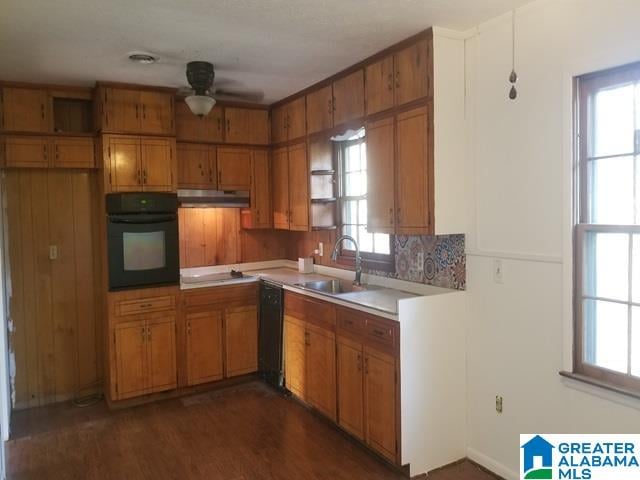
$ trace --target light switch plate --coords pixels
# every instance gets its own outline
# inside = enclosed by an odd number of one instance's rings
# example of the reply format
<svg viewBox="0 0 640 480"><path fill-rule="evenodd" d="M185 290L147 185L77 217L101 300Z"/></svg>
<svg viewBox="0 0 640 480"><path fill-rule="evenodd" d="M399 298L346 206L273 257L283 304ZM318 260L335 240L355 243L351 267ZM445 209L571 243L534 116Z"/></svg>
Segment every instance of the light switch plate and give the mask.
<svg viewBox="0 0 640 480"><path fill-rule="evenodd" d="M493 266L493 274L494 282L498 284L503 284L504 277L503 276L503 266L502 259L494 259Z"/></svg>

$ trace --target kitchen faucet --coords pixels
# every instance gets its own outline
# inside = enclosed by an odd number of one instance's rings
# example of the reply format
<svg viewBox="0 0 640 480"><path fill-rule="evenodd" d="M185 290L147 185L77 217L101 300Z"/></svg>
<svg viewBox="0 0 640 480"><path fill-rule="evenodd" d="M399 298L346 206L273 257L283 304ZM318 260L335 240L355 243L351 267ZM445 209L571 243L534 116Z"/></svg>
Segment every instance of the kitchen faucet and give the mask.
<svg viewBox="0 0 640 480"><path fill-rule="evenodd" d="M337 239L332 251L331 258L332 261L337 261L338 253L338 248L342 241L346 240L350 240L355 246L356 251L355 256L355 279L353 283L354 285L359 286L361 285L361 279L362 271L360 251L359 246L356 240L352 236L348 235L342 235Z"/></svg>

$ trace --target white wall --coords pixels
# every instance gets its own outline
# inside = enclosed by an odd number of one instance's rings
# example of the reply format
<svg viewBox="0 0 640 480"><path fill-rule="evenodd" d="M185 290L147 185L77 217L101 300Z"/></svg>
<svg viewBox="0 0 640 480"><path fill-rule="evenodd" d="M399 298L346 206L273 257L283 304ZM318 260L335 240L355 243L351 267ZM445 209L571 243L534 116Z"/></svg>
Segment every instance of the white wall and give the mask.
<svg viewBox="0 0 640 480"><path fill-rule="evenodd" d="M511 19L510 14L479 26L466 42L466 71L467 177L471 179L472 198L467 207L474 213L467 238L470 315L467 331L468 404L467 444L470 457L508 478L517 478L519 455L518 434L534 432L604 432L637 433L640 429L640 402L559 378L558 371L571 367L571 183L572 175L571 128L572 76L640 60L640 0L539 0L517 11L517 62L519 99L513 103L507 99L511 66ZM504 284L493 283L493 258L503 258ZM504 414L495 413L495 394L504 396Z"/></svg>

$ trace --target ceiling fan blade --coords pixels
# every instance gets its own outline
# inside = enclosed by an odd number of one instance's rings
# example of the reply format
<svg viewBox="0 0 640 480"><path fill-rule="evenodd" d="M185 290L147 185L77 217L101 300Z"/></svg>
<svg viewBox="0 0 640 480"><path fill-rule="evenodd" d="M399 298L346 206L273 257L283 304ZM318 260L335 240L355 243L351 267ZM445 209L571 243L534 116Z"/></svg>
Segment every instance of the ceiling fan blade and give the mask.
<svg viewBox="0 0 640 480"><path fill-rule="evenodd" d="M179 96L186 97L194 94L195 92L192 88L188 87L181 87L177 90L176 95Z"/></svg>
<svg viewBox="0 0 640 480"><path fill-rule="evenodd" d="M264 98L264 92L259 90L240 90L220 89L216 89L213 95L216 99L224 100L225 99L249 102L261 102Z"/></svg>

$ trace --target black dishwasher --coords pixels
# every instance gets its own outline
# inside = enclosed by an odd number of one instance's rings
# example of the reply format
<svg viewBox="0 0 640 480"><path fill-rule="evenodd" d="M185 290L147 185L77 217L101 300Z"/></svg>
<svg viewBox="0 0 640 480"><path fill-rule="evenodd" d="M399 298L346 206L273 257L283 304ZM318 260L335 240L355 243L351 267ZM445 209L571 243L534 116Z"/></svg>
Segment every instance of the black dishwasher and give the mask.
<svg viewBox="0 0 640 480"><path fill-rule="evenodd" d="M275 387L283 388L283 293L282 286L263 280L260 287L260 311L259 334L259 372L263 379Z"/></svg>

